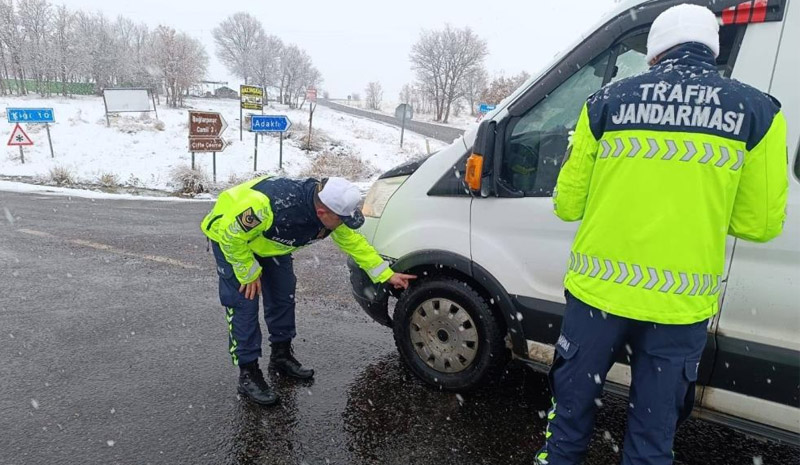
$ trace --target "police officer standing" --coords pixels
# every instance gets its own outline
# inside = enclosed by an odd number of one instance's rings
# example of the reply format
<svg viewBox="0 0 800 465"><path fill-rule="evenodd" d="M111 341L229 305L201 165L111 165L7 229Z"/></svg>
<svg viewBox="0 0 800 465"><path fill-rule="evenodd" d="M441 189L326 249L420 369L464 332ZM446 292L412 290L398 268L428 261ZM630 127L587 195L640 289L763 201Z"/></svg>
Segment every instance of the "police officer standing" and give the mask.
<svg viewBox="0 0 800 465"><path fill-rule="evenodd" d="M258 178L232 188L221 193L214 208L201 223L202 230L210 239L217 265L220 301L225 308L228 328L229 351L233 364L240 367L238 392L259 404L272 405L278 400L259 367L262 337L258 316L258 299L263 290L264 313L271 345L269 368L294 378L307 379L313 377L314 371L302 365L294 356L291 342L296 335L295 322L295 296L296 280L293 270L292 251L330 236L339 248L348 254L377 283L388 283L398 288L407 288L414 276L394 273L390 267L356 230L364 224L364 218L359 209L361 194L357 187L342 178L294 180L279 178Z"/></svg>
<svg viewBox="0 0 800 465"><path fill-rule="evenodd" d="M672 445L676 429L692 410L698 369L706 342L709 319L717 313L724 274L726 234L756 242L767 242L782 233L788 190L786 123L777 100L745 84L722 77L714 65L719 52L719 24L713 13L705 7L684 4L669 9L655 20L648 38L649 72L610 85L589 98L581 114L557 184L554 212L565 221L582 221L573 245L566 279L567 305L550 377L553 399L544 447L537 453L537 464L581 464L588 446L606 375L615 360L629 358L632 378L622 464L664 465L673 463Z"/></svg>

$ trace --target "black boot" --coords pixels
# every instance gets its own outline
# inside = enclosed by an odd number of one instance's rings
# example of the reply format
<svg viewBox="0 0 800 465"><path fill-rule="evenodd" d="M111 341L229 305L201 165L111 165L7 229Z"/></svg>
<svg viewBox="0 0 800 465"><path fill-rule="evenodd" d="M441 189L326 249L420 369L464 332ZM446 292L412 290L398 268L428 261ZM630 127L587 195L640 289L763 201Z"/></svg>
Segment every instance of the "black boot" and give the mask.
<svg viewBox="0 0 800 465"><path fill-rule="evenodd" d="M262 372L258 366L258 361L240 366L240 372L238 388L238 393L261 405L269 406L276 404L278 400L277 396L264 378Z"/></svg>
<svg viewBox="0 0 800 465"><path fill-rule="evenodd" d="M302 366L294 357L291 342L271 343L271 350L269 368L291 377L303 380L311 379L314 375L314 370Z"/></svg>

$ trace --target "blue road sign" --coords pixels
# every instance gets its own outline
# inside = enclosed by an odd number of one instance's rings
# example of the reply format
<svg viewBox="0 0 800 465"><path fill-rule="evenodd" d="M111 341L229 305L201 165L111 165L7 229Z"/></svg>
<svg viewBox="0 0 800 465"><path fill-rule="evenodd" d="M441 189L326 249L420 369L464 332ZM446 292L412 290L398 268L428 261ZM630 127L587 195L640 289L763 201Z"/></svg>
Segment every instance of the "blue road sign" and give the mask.
<svg viewBox="0 0 800 465"><path fill-rule="evenodd" d="M285 115L251 115L251 132L284 132L288 131L292 124L288 117Z"/></svg>
<svg viewBox="0 0 800 465"><path fill-rule="evenodd" d="M55 123L54 112L52 108L7 108L8 123Z"/></svg>
<svg viewBox="0 0 800 465"><path fill-rule="evenodd" d="M485 114L496 109L496 105L492 105L483 103L481 103L479 108L479 112Z"/></svg>

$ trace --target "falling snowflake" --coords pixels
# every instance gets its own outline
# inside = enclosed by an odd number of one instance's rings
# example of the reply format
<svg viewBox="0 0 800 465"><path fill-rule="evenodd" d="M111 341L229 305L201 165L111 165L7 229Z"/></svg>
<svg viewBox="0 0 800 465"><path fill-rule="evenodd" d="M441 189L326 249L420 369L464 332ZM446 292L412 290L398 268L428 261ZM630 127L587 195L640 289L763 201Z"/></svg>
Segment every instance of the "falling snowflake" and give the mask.
<svg viewBox="0 0 800 465"><path fill-rule="evenodd" d="M594 380L597 385L602 384L602 382L601 378L599 374L595 374L594 376Z"/></svg>
<svg viewBox="0 0 800 465"><path fill-rule="evenodd" d="M763 460L761 456L754 456L753 459L753 465L763 465Z"/></svg>
<svg viewBox="0 0 800 465"><path fill-rule="evenodd" d="M599 407L603 407L603 403L601 399L599 398L595 398L594 400L596 405Z"/></svg>
<svg viewBox="0 0 800 465"><path fill-rule="evenodd" d="M109 440L106 442L109 447L113 447L115 445L115 441L113 440Z"/></svg>
<svg viewBox="0 0 800 465"><path fill-rule="evenodd" d="M8 209L4 207L4 210L5 216L8 222L13 226L15 221L14 217Z"/></svg>
<svg viewBox="0 0 800 465"><path fill-rule="evenodd" d="M456 397L460 405L464 405L464 398L460 394L456 394Z"/></svg>
<svg viewBox="0 0 800 465"><path fill-rule="evenodd" d="M31 399L31 404L33 408L38 410L39 408L39 402L35 399Z"/></svg>

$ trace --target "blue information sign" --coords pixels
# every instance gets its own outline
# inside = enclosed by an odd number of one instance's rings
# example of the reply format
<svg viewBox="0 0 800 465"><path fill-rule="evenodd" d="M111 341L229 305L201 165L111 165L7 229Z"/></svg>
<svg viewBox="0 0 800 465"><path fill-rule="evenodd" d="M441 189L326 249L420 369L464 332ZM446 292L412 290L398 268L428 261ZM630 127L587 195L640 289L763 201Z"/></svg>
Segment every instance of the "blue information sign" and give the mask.
<svg viewBox="0 0 800 465"><path fill-rule="evenodd" d="M251 115L251 132L284 132L288 131L292 124L288 117L285 115Z"/></svg>
<svg viewBox="0 0 800 465"><path fill-rule="evenodd" d="M484 103L482 103L479 108L479 112L485 114L496 109L496 105L492 105Z"/></svg>
<svg viewBox="0 0 800 465"><path fill-rule="evenodd" d="M7 111L8 123L55 123L54 112L52 108L8 108Z"/></svg>

